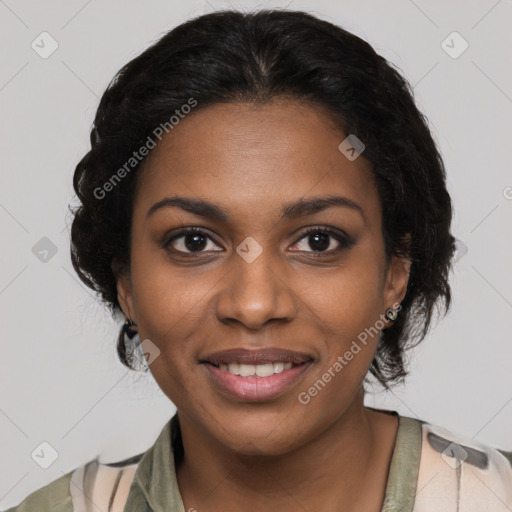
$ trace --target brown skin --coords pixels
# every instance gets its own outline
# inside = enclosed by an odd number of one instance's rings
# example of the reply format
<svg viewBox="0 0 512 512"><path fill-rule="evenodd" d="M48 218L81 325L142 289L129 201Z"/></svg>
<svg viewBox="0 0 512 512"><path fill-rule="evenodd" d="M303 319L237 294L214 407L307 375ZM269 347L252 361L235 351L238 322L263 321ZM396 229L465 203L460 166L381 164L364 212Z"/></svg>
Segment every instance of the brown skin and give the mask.
<svg viewBox="0 0 512 512"><path fill-rule="evenodd" d="M404 299L411 262L402 258L386 258L382 230L381 205L368 162L362 157L350 162L337 148L345 136L318 108L282 98L263 106L243 103L214 105L188 115L149 155L135 194L130 275L118 275L118 298L125 314L137 324L141 340L149 339L162 351L149 367L158 385L178 409L186 455L176 474L186 510L192 506L199 511L325 511L334 510L381 511L398 423L395 417L364 408L362 384L375 353L378 340L377 335L305 406L297 398L325 373L367 327L373 326L387 308ZM254 403L233 399L216 389L205 366L198 361L215 351L238 347L258 348L271 346L306 352L315 360L294 387L275 399ZM319 212L286 221L279 218L282 205L304 198L341 195L359 204L363 213L347 207L332 206ZM229 211L229 222L202 217L175 207L163 207L146 217L151 206L165 197L180 196L211 201ZM303 231L306 226L328 226L345 232L356 241L348 248L331 236L325 249ZM238 245L250 235L264 250L256 260L249 264L235 252ZM164 248L165 243L184 226L200 227L206 234L204 245L194 252L194 240L184 235Z"/></svg>

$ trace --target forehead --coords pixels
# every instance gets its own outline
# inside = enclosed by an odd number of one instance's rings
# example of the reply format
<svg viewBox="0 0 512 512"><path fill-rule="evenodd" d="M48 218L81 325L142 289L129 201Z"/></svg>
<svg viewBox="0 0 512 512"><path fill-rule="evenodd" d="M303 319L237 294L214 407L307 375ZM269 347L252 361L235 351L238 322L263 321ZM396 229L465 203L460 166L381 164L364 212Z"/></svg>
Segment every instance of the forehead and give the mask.
<svg viewBox="0 0 512 512"><path fill-rule="evenodd" d="M357 202L366 203L367 208L375 207L372 202L378 202L370 165L363 157L351 161L337 148L347 135L328 118L320 107L289 100L280 100L261 105L246 103L217 104L199 109L183 119L168 133L146 159L137 187L136 210L148 209L157 201L174 195L207 198L238 214L262 212L263 204L268 212L298 198L326 194L342 194Z"/></svg>

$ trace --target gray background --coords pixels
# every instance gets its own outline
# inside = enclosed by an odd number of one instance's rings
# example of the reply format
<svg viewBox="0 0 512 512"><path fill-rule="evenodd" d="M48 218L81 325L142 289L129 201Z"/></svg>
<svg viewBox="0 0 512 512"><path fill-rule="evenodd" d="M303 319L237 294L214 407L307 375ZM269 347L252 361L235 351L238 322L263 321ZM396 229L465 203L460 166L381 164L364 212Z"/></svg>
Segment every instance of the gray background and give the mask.
<svg viewBox="0 0 512 512"><path fill-rule="evenodd" d="M0 508L13 506L30 493L102 453L102 461L118 460L149 448L175 409L149 376L128 372L117 360L115 352L116 324L77 278L70 264L67 205L73 200L71 181L75 165L88 149L89 132L99 97L116 71L165 32L191 17L222 8L284 7L305 10L344 27L367 40L378 52L400 67L414 88L419 107L427 115L447 165L449 188L455 203L454 233L463 243L453 277L454 306L449 314L411 355L411 374L405 386L367 396L367 405L398 410L403 415L421 418L487 444L512 450L511 243L512 197L510 113L512 108L511 31L512 4L510 0L450 1L313 1L263 2L118 1L82 0L45 2L0 0L0 39L3 63L0 70L1 154L0 220L2 232L0 291L2 355L0 359L1 390L0 411ZM50 33L60 46L45 60L30 45L44 30ZM59 453L47 470L40 467L30 455L45 440ZM456 30L470 45L458 58L453 58L441 47L444 40ZM41 237L47 237L58 251L42 262L37 256ZM452 54L461 52L461 40L447 38Z"/></svg>

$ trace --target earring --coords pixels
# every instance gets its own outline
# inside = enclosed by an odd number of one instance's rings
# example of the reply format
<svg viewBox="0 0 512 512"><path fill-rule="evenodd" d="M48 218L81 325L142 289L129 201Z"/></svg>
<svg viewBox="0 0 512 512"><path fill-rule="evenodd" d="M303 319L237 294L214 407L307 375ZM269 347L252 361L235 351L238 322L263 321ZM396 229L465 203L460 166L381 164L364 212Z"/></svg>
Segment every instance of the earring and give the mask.
<svg viewBox="0 0 512 512"><path fill-rule="evenodd" d="M385 313L385 317L388 321L393 322L395 322L398 316L398 310L395 309L391 307L387 309Z"/></svg>
<svg viewBox="0 0 512 512"><path fill-rule="evenodd" d="M137 329L136 331L137 324L132 321L130 320L132 319L127 319L123 326L123 331L130 340L137 334Z"/></svg>

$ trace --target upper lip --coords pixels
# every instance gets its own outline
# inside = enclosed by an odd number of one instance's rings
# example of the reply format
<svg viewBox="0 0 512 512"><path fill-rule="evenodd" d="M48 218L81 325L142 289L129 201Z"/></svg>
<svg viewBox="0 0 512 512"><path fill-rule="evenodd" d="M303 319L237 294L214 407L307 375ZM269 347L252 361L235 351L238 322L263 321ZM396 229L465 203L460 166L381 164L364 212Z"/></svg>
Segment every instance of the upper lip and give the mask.
<svg viewBox="0 0 512 512"><path fill-rule="evenodd" d="M298 364L310 361L314 358L306 353L288 350L275 347L269 347L267 348L251 349L239 348L223 350L210 354L200 361L203 363L207 362L215 365L235 363L250 364L255 365L280 362Z"/></svg>

